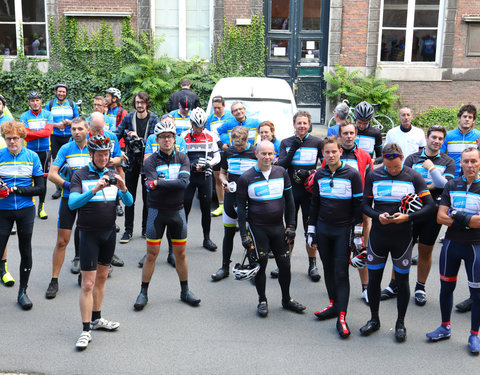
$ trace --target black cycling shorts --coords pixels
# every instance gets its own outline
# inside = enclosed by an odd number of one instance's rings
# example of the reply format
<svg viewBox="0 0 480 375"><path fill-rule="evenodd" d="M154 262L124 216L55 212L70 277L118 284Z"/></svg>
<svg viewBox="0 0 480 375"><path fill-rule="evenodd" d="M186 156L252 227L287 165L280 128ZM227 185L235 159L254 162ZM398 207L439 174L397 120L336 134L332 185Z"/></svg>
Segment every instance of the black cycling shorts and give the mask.
<svg viewBox="0 0 480 375"><path fill-rule="evenodd" d="M57 228L62 229L72 230L77 214L77 210L71 210L68 205L68 197L62 197L60 202L58 218L57 224Z"/></svg>
<svg viewBox="0 0 480 375"><path fill-rule="evenodd" d="M441 229L441 224L437 224L437 209L433 214L421 220L413 222L413 229L412 233L413 239L413 244L418 242L425 245L430 246L434 245Z"/></svg>
<svg viewBox="0 0 480 375"><path fill-rule="evenodd" d="M147 243L149 245L160 245L165 230L167 227L172 240L172 245L177 246L186 245L187 237L187 223L184 209L176 210L160 210L153 208L148 208L148 214L146 231Z"/></svg>
<svg viewBox="0 0 480 375"><path fill-rule="evenodd" d="M116 241L116 231L115 228L107 231L87 231L81 230L79 231L80 237L79 245L80 265L82 271L95 271L97 268L97 264L108 266L110 265L115 249Z"/></svg>

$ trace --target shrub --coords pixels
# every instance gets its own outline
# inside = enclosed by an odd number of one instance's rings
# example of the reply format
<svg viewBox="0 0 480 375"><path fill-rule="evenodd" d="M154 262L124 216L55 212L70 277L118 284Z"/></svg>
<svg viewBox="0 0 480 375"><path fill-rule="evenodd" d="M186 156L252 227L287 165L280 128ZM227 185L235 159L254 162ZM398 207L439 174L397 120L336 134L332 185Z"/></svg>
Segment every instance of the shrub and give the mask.
<svg viewBox="0 0 480 375"><path fill-rule="evenodd" d="M448 130L454 129L458 127L458 122L457 115L459 108L455 108L437 107L433 106L425 112L419 114L413 119L412 124L415 126L420 127L426 130L428 128L433 125L442 125Z"/></svg>

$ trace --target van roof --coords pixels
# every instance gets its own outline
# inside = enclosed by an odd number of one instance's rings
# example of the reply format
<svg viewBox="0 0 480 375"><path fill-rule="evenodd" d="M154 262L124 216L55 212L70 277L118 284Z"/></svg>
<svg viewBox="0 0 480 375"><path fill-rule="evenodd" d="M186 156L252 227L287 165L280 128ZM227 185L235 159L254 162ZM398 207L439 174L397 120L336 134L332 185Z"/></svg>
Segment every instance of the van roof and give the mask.
<svg viewBox="0 0 480 375"><path fill-rule="evenodd" d="M221 95L227 100L232 99L256 99L260 98L264 99L285 100L289 101L294 98L290 87L286 81L282 79L258 77L230 77L228 78L222 78L216 85L212 93L212 97L215 95Z"/></svg>

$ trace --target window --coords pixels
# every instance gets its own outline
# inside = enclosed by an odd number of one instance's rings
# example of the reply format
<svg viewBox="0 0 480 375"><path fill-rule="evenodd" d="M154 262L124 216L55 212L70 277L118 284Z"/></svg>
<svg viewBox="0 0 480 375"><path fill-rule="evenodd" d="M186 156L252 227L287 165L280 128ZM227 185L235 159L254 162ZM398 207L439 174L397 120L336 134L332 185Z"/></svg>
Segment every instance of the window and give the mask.
<svg viewBox="0 0 480 375"><path fill-rule="evenodd" d="M383 12L381 34L381 41L379 57L379 61L393 61L411 63L422 62L432 63L437 62L439 58L439 45L441 41L441 24L439 24L442 14L444 0L383 0Z"/></svg>
<svg viewBox="0 0 480 375"><path fill-rule="evenodd" d="M0 2L0 55L7 56L17 56L20 44L23 37L23 49L26 56L47 56L47 36L45 6L45 0L4 0Z"/></svg>
<svg viewBox="0 0 480 375"><path fill-rule="evenodd" d="M166 54L171 57L176 58L184 58L189 59L195 57L210 58L211 33L210 24L213 24L211 0L173 0L169 1L157 0L155 3L155 33L157 37L165 38L159 48L160 54Z"/></svg>

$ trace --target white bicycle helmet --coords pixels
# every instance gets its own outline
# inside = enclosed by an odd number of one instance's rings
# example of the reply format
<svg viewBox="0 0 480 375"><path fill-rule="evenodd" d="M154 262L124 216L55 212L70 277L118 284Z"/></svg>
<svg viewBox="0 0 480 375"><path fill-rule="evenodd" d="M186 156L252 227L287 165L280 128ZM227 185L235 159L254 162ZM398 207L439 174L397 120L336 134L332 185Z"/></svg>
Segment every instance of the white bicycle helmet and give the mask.
<svg viewBox="0 0 480 375"><path fill-rule="evenodd" d="M258 272L260 268L260 264L256 263L253 263L249 265L243 265L239 263L237 263L234 267L232 272L235 280L249 280L255 277Z"/></svg>
<svg viewBox="0 0 480 375"><path fill-rule="evenodd" d="M119 89L112 87L104 91L107 93L112 94L110 95L117 97L120 101L121 99L121 91Z"/></svg>
<svg viewBox="0 0 480 375"><path fill-rule="evenodd" d="M205 112L202 108L198 107L192 110L190 116L190 122L194 125L200 128L202 128L206 126L207 120L207 116Z"/></svg>
<svg viewBox="0 0 480 375"><path fill-rule="evenodd" d="M164 121L159 121L155 126L154 130L154 134L157 136L163 133L171 133L176 134L176 128L175 124L170 122Z"/></svg>

